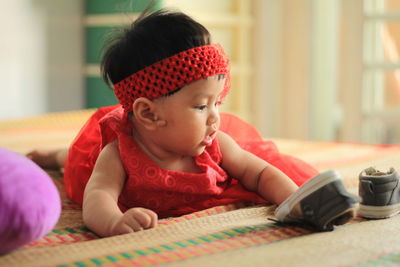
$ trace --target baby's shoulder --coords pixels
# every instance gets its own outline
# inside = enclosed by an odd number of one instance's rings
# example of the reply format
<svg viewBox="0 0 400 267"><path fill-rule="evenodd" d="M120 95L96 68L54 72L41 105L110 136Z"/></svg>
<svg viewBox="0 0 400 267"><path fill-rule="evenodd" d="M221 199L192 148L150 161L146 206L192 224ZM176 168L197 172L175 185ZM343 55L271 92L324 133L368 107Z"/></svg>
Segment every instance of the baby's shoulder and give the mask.
<svg viewBox="0 0 400 267"><path fill-rule="evenodd" d="M229 135L221 131L217 134L217 138L219 148L221 155L223 158L230 157L235 157L243 152L243 150L235 140Z"/></svg>
<svg viewBox="0 0 400 267"><path fill-rule="evenodd" d="M116 139L111 141L104 146L102 150L102 154L107 154L109 156L119 156L120 153L118 145L118 140Z"/></svg>
<svg viewBox="0 0 400 267"><path fill-rule="evenodd" d="M221 150L225 150L228 149L233 146L237 144L236 143L232 137L225 133L221 131L219 131L216 136L217 144L220 148Z"/></svg>

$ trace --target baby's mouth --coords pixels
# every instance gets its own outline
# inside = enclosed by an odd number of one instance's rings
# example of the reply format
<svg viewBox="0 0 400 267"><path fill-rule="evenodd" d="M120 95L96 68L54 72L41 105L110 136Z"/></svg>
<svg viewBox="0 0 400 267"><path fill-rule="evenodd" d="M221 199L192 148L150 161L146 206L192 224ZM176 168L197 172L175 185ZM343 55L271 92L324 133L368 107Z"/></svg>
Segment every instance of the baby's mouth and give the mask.
<svg viewBox="0 0 400 267"><path fill-rule="evenodd" d="M212 132L203 139L202 144L202 145L209 146L211 145L216 135L216 131L214 131Z"/></svg>

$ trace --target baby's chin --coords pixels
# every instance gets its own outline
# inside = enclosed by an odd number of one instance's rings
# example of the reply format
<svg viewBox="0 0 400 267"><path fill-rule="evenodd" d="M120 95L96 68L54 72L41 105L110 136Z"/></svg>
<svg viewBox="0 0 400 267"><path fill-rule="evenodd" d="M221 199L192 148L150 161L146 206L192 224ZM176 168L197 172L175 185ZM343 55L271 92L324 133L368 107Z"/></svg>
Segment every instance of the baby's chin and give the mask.
<svg viewBox="0 0 400 267"><path fill-rule="evenodd" d="M193 153L192 157L196 157L199 156L204 153L204 152L206 148L206 146L202 146L202 147L198 149Z"/></svg>

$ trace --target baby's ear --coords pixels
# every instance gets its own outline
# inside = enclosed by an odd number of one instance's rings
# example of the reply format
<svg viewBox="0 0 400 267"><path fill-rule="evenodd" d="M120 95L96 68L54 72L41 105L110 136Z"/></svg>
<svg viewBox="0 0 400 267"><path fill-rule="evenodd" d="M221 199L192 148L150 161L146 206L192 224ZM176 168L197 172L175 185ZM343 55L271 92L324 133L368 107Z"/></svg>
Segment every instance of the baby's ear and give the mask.
<svg viewBox="0 0 400 267"><path fill-rule="evenodd" d="M153 101L143 97L139 97L141 98L136 99L132 106L133 110L133 117L134 115L136 121L148 130L153 130L158 129L156 128L164 125L163 121L157 116L156 111L156 105Z"/></svg>

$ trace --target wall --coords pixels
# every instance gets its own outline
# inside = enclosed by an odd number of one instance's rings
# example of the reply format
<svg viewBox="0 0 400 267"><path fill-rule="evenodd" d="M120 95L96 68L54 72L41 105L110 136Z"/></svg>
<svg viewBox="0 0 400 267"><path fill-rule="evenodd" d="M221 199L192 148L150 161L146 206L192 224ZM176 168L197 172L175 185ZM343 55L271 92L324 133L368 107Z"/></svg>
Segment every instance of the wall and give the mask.
<svg viewBox="0 0 400 267"><path fill-rule="evenodd" d="M256 0L255 19L256 28L254 38L255 42L254 54L255 66L255 88L253 98L253 115L256 119L256 125L265 137L279 137L301 139L326 140L332 140L336 137L337 125L340 118L340 110L337 104L337 22L336 18L339 2L335 0Z"/></svg>
<svg viewBox="0 0 400 267"><path fill-rule="evenodd" d="M100 65L103 49L109 37L113 36L118 29L130 25L151 2L151 0L143 0L139 1L127 0L85 0L85 18L84 22L85 32L85 79L86 91L85 108L95 108L104 106L117 104L118 102L112 90L106 85L101 76L100 71ZM153 8L157 9L161 7L161 1L157 0Z"/></svg>
<svg viewBox="0 0 400 267"><path fill-rule="evenodd" d="M224 108L254 123L264 136L327 140L335 138L337 110L335 65L336 51L333 26L337 24L332 8L338 9L340 1L332 0L243 0L198 1L178 0L164 0L162 6L178 7L206 25L214 35L216 41L224 45L232 60L232 93ZM3 2L1 8L6 11L0 18L2 24L0 48L0 78L2 82L0 89L0 118L33 115L42 113L103 105L100 90L104 90L107 101L113 91L106 89L99 76L99 58L105 30L129 22L138 14L132 5L130 9L121 5L129 2L122 0L16 0ZM325 51L318 48L327 47Z"/></svg>
<svg viewBox="0 0 400 267"><path fill-rule="evenodd" d="M8 118L33 115L56 111L77 109L83 107L83 100L82 59L83 55L82 42L82 2L78 0L14 0L12 1L2 1L1 5L2 13L0 20L1 25L0 32L1 37L0 46L0 118Z"/></svg>

